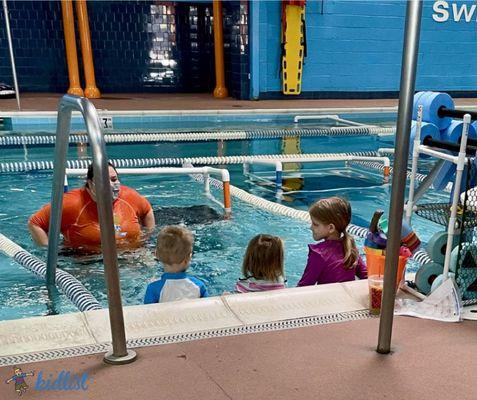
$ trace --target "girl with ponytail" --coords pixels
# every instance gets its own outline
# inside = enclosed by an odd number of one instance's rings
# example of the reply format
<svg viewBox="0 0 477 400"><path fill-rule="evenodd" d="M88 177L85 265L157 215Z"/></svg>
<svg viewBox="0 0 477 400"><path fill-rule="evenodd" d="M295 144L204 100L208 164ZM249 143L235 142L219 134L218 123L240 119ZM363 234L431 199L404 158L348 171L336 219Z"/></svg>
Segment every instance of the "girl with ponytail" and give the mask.
<svg viewBox="0 0 477 400"><path fill-rule="evenodd" d="M349 281L354 280L356 276L361 279L367 278L367 271L366 266L361 259L353 237L345 231L351 220L351 207L349 202L339 197L333 197L319 200L310 207L309 212L312 222L310 228L314 238L318 243L309 245L309 253L306 268L297 286L304 286Z"/></svg>

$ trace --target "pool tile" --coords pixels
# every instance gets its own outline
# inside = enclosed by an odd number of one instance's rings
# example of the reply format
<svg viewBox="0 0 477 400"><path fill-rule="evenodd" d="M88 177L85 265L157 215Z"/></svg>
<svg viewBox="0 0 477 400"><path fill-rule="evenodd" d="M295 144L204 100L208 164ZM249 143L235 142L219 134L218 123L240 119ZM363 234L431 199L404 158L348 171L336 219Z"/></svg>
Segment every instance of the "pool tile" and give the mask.
<svg viewBox="0 0 477 400"><path fill-rule="evenodd" d="M249 293L226 296L227 305L244 324L250 324L329 314L343 312L361 310L366 308L366 303L361 302L363 296L367 294L367 281L365 285L358 281L342 284L321 285L256 293Z"/></svg>
<svg viewBox="0 0 477 400"><path fill-rule="evenodd" d="M138 338L150 337L162 335L194 332L229 327L239 326L240 322L228 309L219 296L202 299L146 305L124 307L124 317L126 329L126 336L128 340ZM85 312L89 327L98 343L107 342L111 340L108 309Z"/></svg>
<svg viewBox="0 0 477 400"><path fill-rule="evenodd" d="M25 319L6 321L0 321L0 356L11 355L72 347L94 343L94 338L89 331L85 322L84 316L80 313L71 314L57 315L45 317L36 317Z"/></svg>

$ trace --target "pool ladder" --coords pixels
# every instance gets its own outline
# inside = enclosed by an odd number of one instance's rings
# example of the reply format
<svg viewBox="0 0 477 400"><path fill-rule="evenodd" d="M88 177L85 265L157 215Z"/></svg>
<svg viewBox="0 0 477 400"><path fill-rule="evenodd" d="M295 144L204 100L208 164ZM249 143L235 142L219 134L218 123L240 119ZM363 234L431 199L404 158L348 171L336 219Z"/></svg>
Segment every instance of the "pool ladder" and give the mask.
<svg viewBox="0 0 477 400"><path fill-rule="evenodd" d="M47 270L46 277L47 285L54 285L57 260L64 184L72 111L78 111L83 115L92 152L94 176L93 178L96 189L102 251L103 255L107 288L112 341L112 350L105 354L104 361L111 364L126 364L134 361L137 356L134 351L127 349L119 277L116 244L114 231L112 201L109 179L108 159L105 148L105 144L99 121L97 110L91 102L85 98L67 94L63 96L59 103L58 109L51 205L51 215L49 224Z"/></svg>

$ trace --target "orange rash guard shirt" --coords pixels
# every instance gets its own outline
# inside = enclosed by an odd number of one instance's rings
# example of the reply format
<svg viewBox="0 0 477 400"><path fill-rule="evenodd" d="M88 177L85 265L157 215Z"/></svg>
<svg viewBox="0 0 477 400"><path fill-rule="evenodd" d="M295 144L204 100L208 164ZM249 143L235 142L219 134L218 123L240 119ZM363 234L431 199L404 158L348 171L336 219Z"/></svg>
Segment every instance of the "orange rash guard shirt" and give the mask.
<svg viewBox="0 0 477 400"><path fill-rule="evenodd" d="M61 232L64 237L64 246L75 248L99 248L101 244L97 205L85 188L71 190L64 194L61 224ZM148 200L132 189L121 185L119 196L113 203L113 212L115 235L118 246L139 246L141 231L141 221L152 208ZM30 218L30 222L48 232L51 205L47 204Z"/></svg>

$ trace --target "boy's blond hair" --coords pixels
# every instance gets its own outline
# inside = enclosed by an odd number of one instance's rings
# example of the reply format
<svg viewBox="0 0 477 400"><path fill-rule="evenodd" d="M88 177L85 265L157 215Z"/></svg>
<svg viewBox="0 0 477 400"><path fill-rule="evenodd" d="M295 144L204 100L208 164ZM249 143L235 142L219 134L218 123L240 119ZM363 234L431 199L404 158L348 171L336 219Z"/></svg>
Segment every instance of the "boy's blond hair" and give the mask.
<svg viewBox="0 0 477 400"><path fill-rule="evenodd" d="M156 250L156 256L164 265L176 265L182 263L185 259L191 255L193 249L194 237L192 233L185 227L174 225L175 226L170 225L162 228L157 237Z"/></svg>

